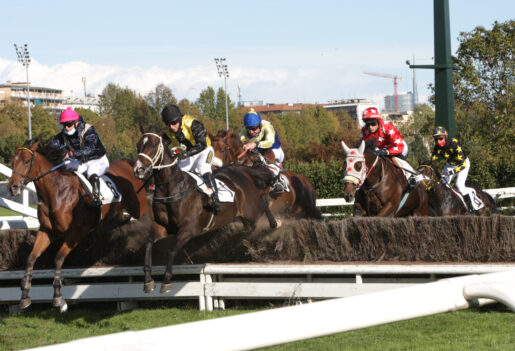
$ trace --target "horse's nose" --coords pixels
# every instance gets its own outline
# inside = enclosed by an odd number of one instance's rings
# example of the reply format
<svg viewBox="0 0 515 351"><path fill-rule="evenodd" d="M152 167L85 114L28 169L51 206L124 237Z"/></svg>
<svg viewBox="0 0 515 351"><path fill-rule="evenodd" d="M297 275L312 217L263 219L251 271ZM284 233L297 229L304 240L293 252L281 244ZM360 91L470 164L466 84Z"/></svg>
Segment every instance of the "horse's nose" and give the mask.
<svg viewBox="0 0 515 351"><path fill-rule="evenodd" d="M18 184L14 184L10 186L10 191L12 196L16 196L20 194L21 190Z"/></svg>
<svg viewBox="0 0 515 351"><path fill-rule="evenodd" d="M349 193L348 194L344 194L344 199L345 197L346 202L350 202L354 201L354 195Z"/></svg>

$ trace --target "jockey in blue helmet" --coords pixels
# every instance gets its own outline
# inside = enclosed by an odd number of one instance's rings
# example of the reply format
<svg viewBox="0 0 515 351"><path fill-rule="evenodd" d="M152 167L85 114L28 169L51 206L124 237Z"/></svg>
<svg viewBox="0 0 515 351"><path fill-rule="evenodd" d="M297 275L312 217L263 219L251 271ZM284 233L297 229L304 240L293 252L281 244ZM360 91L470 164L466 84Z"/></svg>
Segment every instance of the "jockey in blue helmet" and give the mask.
<svg viewBox="0 0 515 351"><path fill-rule="evenodd" d="M254 109L250 109L244 117L244 127L240 132L240 139L243 143L244 150L252 150L256 148L262 153L265 151L270 150L275 154L275 161L281 165L284 160L284 153L281 146L277 132L269 121L262 120L260 115ZM272 191L275 193L280 193L284 191L284 186L281 181L280 172L281 167L272 163L267 165L276 177L276 182L274 183Z"/></svg>

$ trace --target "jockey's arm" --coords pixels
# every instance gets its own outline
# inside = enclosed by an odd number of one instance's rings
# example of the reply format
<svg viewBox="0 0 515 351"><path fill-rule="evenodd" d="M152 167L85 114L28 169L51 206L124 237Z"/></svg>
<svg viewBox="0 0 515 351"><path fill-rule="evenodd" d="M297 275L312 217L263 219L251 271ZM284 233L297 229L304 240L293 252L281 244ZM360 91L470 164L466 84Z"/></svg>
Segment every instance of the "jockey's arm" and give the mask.
<svg viewBox="0 0 515 351"><path fill-rule="evenodd" d="M188 150L184 154L185 157L191 156L199 153L203 151L207 146L207 131L203 124L200 121L194 120L191 125L191 129L193 136L195 140L195 144Z"/></svg>
<svg viewBox="0 0 515 351"><path fill-rule="evenodd" d="M390 155L394 156L399 155L404 151L404 147L403 138L399 131L389 122L387 126L385 123L385 132L387 140L386 147Z"/></svg>
<svg viewBox="0 0 515 351"><path fill-rule="evenodd" d="M101 142L98 135L95 130L94 127L90 127L84 136L84 145L79 149L73 151L73 157L83 162L87 161L91 159L99 158L105 155L106 151Z"/></svg>
<svg viewBox="0 0 515 351"><path fill-rule="evenodd" d="M275 130L271 123L267 123L269 124L263 125L263 130L259 134L264 136L261 140L257 141L257 147L261 148L262 149L268 149L272 147L275 141Z"/></svg>

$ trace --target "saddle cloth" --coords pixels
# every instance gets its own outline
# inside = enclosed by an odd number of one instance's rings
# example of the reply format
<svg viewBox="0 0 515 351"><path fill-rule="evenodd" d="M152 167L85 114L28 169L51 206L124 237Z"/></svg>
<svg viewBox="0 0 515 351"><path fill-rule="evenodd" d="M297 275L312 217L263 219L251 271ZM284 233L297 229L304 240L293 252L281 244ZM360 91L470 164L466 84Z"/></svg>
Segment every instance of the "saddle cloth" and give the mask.
<svg viewBox="0 0 515 351"><path fill-rule="evenodd" d="M288 179L285 175L281 173L280 176L281 183L282 183L284 188L284 192L290 192L289 183Z"/></svg>
<svg viewBox="0 0 515 351"><path fill-rule="evenodd" d="M476 211L484 207L484 203L483 202L477 194L475 190L472 189L470 193L471 194L473 211ZM469 207L463 196L455 187L450 187L453 192L461 201L465 206L465 209Z"/></svg>
<svg viewBox="0 0 515 351"><path fill-rule="evenodd" d="M115 184L110 178L105 175L100 177L100 191L102 199L102 203L103 205L112 203L117 202L121 202L122 197ZM88 195L92 195L92 187L90 183L82 173L75 171L74 173L78 176L82 184Z"/></svg>
<svg viewBox="0 0 515 351"><path fill-rule="evenodd" d="M218 197L221 202L234 202L234 198L235 194L227 185L218 179L215 178L218 190ZM197 185L202 192L210 196L213 192L213 190L207 187L204 180L201 177L194 173L185 171L185 173L189 174L197 183Z"/></svg>

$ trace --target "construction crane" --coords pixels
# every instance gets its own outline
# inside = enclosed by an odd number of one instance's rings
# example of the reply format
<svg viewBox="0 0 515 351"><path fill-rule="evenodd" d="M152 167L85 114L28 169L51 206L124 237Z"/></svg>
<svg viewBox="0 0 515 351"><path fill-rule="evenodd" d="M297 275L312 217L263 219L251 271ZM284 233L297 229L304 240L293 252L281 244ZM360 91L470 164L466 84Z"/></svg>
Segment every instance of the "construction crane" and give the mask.
<svg viewBox="0 0 515 351"><path fill-rule="evenodd" d="M389 74L385 74L372 72L362 72L365 74L380 77L393 79L394 83L394 92L395 112L397 113L399 112L398 93L398 80L402 80L402 77Z"/></svg>

